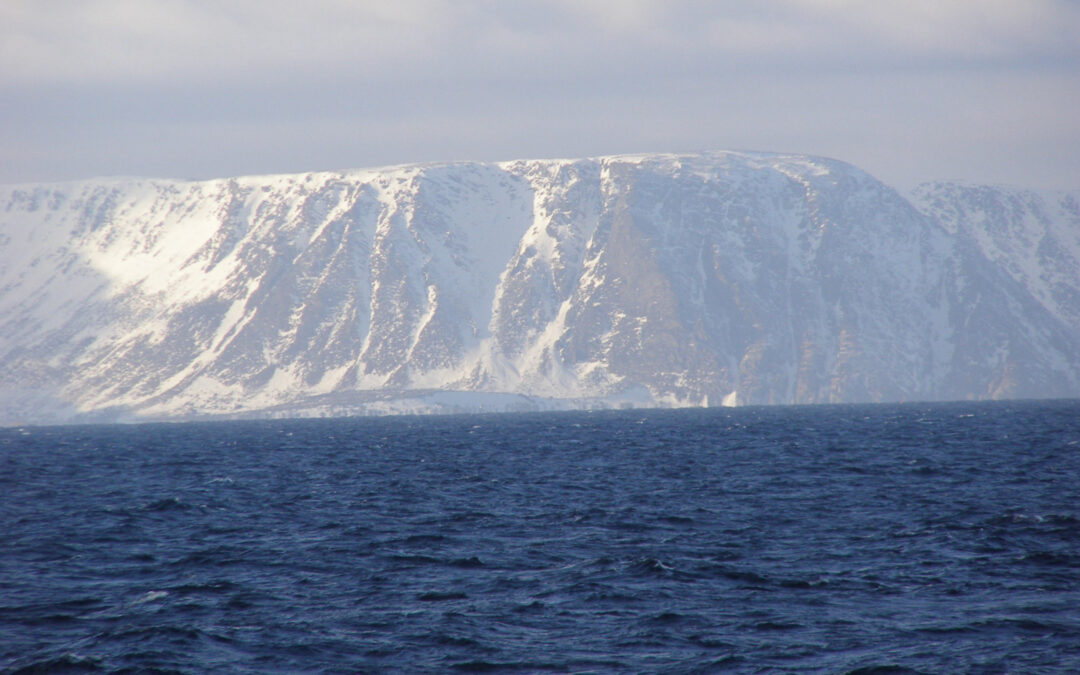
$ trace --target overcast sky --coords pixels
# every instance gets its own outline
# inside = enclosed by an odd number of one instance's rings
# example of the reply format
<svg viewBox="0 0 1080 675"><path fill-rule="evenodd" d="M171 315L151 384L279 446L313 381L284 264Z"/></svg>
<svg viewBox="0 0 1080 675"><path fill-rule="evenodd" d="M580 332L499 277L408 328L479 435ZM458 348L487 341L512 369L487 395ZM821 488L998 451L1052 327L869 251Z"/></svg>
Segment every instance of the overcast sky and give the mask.
<svg viewBox="0 0 1080 675"><path fill-rule="evenodd" d="M738 149L809 153L847 160L900 188L939 178L1080 190L1080 0L501 0L2 0L0 15L0 183L122 175L192 178L364 167L423 161L589 156L630 152Z"/></svg>

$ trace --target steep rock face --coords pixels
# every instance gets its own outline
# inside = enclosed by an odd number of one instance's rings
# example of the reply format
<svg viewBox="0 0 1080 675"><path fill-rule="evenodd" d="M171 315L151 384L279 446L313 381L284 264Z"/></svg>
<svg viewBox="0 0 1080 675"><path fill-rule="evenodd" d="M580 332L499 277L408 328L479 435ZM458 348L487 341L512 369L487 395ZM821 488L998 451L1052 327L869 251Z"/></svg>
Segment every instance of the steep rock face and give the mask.
<svg viewBox="0 0 1080 675"><path fill-rule="evenodd" d="M889 400L933 395L934 372L941 369L935 346L944 339L943 300L926 300L943 281L940 260L948 239L895 193L852 167L822 160L726 155L720 157L664 158L612 166L604 184L609 195L587 252L576 295L571 298L562 362L587 365L609 375L609 381L649 381L677 401L717 400L733 391L743 403L816 402L850 400Z"/></svg>
<svg viewBox="0 0 1080 675"><path fill-rule="evenodd" d="M467 163L209 181L117 180L0 188L0 422L58 421L96 412L151 417L239 413L312 414L447 408L443 403L387 408L390 399L417 401L433 390L546 397L545 406L751 404L1080 395L1080 214L1076 197L944 184L922 186L909 200L849 164L810 157L745 153L711 153L475 164ZM480 407L469 397L456 399L454 410ZM515 407L534 399L503 398Z"/></svg>
<svg viewBox="0 0 1080 675"><path fill-rule="evenodd" d="M913 194L913 201L952 236L958 254L957 278L951 290L956 302L950 319L957 354L950 373L942 388L942 396L953 398L969 396L995 398L1013 396L1076 397L1080 373L1076 358L1080 332L1080 194L1061 192L1038 192L1013 188L934 183L920 186Z"/></svg>

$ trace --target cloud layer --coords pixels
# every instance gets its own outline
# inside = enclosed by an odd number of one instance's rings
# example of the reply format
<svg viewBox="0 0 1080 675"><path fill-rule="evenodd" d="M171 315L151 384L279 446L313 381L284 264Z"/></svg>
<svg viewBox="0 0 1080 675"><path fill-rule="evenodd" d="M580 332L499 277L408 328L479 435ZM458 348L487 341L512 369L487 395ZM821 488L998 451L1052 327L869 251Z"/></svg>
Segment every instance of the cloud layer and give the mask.
<svg viewBox="0 0 1080 675"><path fill-rule="evenodd" d="M902 4L860 0L661 1L655 0L408 0L357 2L347 0L194 2L187 0L9 0L0 7L0 147L8 160L0 175L3 182L121 173L194 176L333 168L413 161L592 154L650 150L681 151L733 147L838 155L897 182L950 177L1080 187L1080 131L1074 112L1080 105L1080 4L1070 0L910 0Z"/></svg>

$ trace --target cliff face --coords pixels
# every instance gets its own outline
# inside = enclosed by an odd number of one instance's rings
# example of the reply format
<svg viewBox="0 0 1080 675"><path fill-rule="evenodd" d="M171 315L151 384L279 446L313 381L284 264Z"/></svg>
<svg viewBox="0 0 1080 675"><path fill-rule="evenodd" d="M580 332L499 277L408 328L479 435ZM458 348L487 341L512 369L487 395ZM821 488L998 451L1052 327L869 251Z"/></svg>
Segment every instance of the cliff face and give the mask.
<svg viewBox="0 0 1080 675"><path fill-rule="evenodd" d="M170 418L206 414L323 414L541 406L803 403L1080 395L1080 218L1075 195L938 184L921 187L910 200L848 164L810 157L716 152L692 156L646 155L577 160L437 165L210 181L114 180L0 188L0 422L59 421L97 414Z"/></svg>

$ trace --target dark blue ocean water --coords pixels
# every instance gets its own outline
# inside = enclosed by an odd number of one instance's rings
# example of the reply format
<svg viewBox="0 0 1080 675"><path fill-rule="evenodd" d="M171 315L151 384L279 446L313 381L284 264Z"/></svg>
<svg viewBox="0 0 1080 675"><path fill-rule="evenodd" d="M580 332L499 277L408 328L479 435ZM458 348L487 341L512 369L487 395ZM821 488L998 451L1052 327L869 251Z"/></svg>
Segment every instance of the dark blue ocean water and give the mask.
<svg viewBox="0 0 1080 675"><path fill-rule="evenodd" d="M693 410L0 429L0 672L597 672L1080 673L1080 402L1010 403Z"/></svg>

